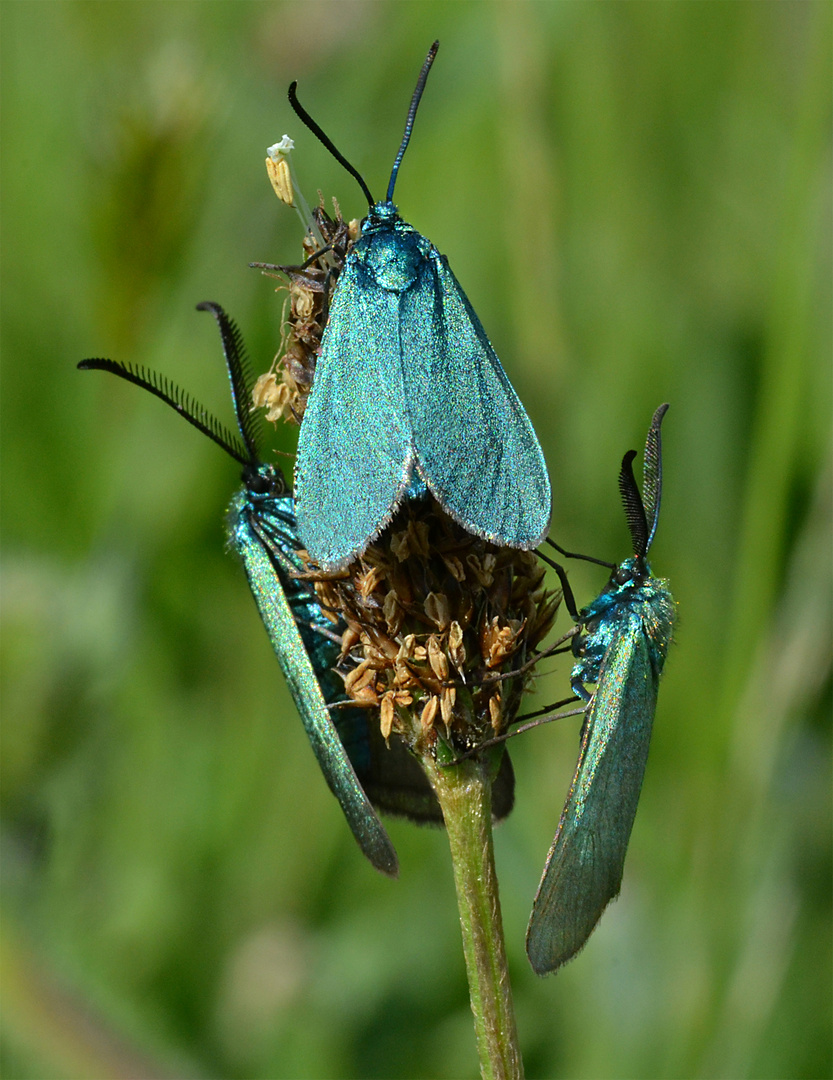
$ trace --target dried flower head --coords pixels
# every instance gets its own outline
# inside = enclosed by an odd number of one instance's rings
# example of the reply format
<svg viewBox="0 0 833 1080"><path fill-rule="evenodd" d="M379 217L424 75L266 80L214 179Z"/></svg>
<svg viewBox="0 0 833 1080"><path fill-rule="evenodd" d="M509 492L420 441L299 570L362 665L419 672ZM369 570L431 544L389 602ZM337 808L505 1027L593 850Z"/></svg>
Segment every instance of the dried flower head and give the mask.
<svg viewBox="0 0 833 1080"><path fill-rule="evenodd" d="M439 724L443 735L457 747L468 747L504 731L516 716L521 696L530 676L526 666L552 625L560 596L544 586L544 570L534 553L495 546L462 530L430 497L407 502L381 537L355 562L339 574L322 574L309 566L321 606L339 617L345 625L340 663L347 695L359 704L381 703L384 734L398 733L412 749L422 752L435 744Z"/></svg>

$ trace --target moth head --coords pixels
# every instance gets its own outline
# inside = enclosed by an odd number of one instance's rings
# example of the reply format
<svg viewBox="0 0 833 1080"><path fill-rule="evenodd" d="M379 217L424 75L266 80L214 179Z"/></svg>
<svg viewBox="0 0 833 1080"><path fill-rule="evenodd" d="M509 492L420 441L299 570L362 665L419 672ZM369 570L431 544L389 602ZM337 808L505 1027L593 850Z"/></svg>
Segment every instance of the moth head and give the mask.
<svg viewBox="0 0 833 1080"><path fill-rule="evenodd" d="M288 485L281 471L271 464L254 462L245 466L242 473L242 480L248 494L253 497L262 497L271 498L288 494Z"/></svg>
<svg viewBox="0 0 833 1080"><path fill-rule="evenodd" d="M617 566L611 576L610 585L618 589L630 586L640 586L650 575L650 568L643 556L635 556L627 559Z"/></svg>
<svg viewBox="0 0 833 1080"><path fill-rule="evenodd" d="M362 230L363 234L368 228L386 228L392 226L396 221L400 219L397 206L389 201L375 203L370 208L368 214L362 223Z"/></svg>

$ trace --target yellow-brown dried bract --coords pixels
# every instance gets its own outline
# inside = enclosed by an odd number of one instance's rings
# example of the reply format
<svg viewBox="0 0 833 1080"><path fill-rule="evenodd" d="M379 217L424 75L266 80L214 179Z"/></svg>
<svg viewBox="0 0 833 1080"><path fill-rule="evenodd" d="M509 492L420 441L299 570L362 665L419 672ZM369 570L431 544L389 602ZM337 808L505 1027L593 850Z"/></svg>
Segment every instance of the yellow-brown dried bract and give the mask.
<svg viewBox="0 0 833 1080"><path fill-rule="evenodd" d="M290 207L295 206L293 189L288 161L285 157L279 156L275 159L267 156L265 162L269 178L274 191L280 200Z"/></svg>
<svg viewBox="0 0 833 1080"><path fill-rule="evenodd" d="M447 568L455 580L461 582L465 580L466 574L463 564L459 557L447 555L443 557Z"/></svg>
<svg viewBox="0 0 833 1080"><path fill-rule="evenodd" d="M437 625L442 630L449 626L451 620L450 605L447 596L430 592L424 602L424 610L429 619Z"/></svg>
<svg viewBox="0 0 833 1080"><path fill-rule="evenodd" d="M348 625L345 629L342 635L342 647L340 656L340 660L343 661L359 643L360 639L360 635L357 629L353 626Z"/></svg>
<svg viewBox="0 0 833 1080"><path fill-rule="evenodd" d="M387 741L391 733L395 714L394 699L394 693L390 691L384 694L381 701L380 710L380 724L381 732L386 741Z"/></svg>
<svg viewBox="0 0 833 1080"><path fill-rule="evenodd" d="M291 282L290 289L291 310L294 319L300 322L311 322L315 314L315 300L313 290L304 287L296 282Z"/></svg>
<svg viewBox="0 0 833 1080"><path fill-rule="evenodd" d="M496 732L500 731L501 727L502 718L501 697L499 692L495 692L489 699L489 711L492 729Z"/></svg>
<svg viewBox="0 0 833 1080"><path fill-rule="evenodd" d="M252 390L252 397L253 405L257 408L262 408L266 410L266 419L271 422L275 422L283 416L288 408L291 396L291 389L283 382L278 382L277 377L273 370L260 376L256 381Z"/></svg>
<svg viewBox="0 0 833 1080"><path fill-rule="evenodd" d="M391 589L385 596L383 601L382 608L387 628L389 633L396 635L400 628L405 614L404 610L399 602L398 596L395 590Z"/></svg>
<svg viewBox="0 0 833 1080"><path fill-rule="evenodd" d="M456 700L457 693L456 688L452 686L443 688L440 700L440 709L443 722L449 731L454 717L454 707Z"/></svg>
<svg viewBox="0 0 833 1080"><path fill-rule="evenodd" d="M375 681L375 669L368 660L363 660L358 666L349 672L345 677L345 689L352 697Z"/></svg>
<svg viewBox="0 0 833 1080"><path fill-rule="evenodd" d="M387 743L392 731L397 707L407 708L414 702L410 693L398 691L388 691L383 695L380 705L380 730Z"/></svg>
<svg viewBox="0 0 833 1080"><path fill-rule="evenodd" d="M501 624L496 616L483 630L481 638L481 653L488 668L493 668L501 666L507 658L515 652L516 640L523 624L513 620L510 624Z"/></svg>
<svg viewBox="0 0 833 1080"><path fill-rule="evenodd" d="M338 606L339 608L339 596L331 581L325 580L315 581L315 590L318 598L319 604L324 614L332 621L336 623L339 621Z"/></svg>
<svg viewBox="0 0 833 1080"><path fill-rule="evenodd" d="M439 699L433 695L428 697L421 714L420 720L423 731L428 731L433 727L434 721L439 710Z"/></svg>
<svg viewBox="0 0 833 1080"><path fill-rule="evenodd" d="M383 576L381 570L377 567L371 567L364 572L357 575L356 582L360 592L365 599L371 595L376 589Z"/></svg>
<svg viewBox="0 0 833 1080"><path fill-rule="evenodd" d="M414 555L428 556L428 541L429 531L426 523L417 519L413 519L408 523L408 527L400 532L392 532L390 539L390 549L400 562Z"/></svg>
<svg viewBox="0 0 833 1080"><path fill-rule="evenodd" d="M449 667L447 656L441 647L439 640L435 634L429 636L427 644L427 653L430 666L437 678L444 682L448 677Z"/></svg>
<svg viewBox="0 0 833 1080"><path fill-rule="evenodd" d="M449 627L448 644L448 654L451 661L458 670L462 670L465 663L466 653L462 628L458 622L452 621Z"/></svg>

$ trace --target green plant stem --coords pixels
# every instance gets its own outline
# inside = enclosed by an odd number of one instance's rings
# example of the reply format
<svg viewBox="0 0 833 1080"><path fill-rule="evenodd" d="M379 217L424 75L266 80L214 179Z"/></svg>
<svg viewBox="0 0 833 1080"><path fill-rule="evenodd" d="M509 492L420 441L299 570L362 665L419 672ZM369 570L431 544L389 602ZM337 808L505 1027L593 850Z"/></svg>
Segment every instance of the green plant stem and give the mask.
<svg viewBox="0 0 833 1080"><path fill-rule="evenodd" d="M491 805L491 782L488 767L474 759L446 769L434 760L425 760L423 764L442 808L449 841L462 930L463 944L482 1075L489 1080L523 1080L523 1065L518 1040L505 950L492 836Z"/></svg>

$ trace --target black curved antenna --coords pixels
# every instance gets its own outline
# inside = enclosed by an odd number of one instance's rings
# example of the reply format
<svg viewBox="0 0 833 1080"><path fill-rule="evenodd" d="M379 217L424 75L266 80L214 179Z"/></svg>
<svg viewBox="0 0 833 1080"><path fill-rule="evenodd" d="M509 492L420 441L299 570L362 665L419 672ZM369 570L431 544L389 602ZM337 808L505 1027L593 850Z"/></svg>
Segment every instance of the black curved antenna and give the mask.
<svg viewBox="0 0 833 1080"><path fill-rule="evenodd" d="M166 378L155 373L107 359L94 358L81 361L77 366L79 370L101 370L110 372L145 389L162 400L193 426L222 448L230 456L244 467L254 463L243 444L189 395L183 392Z"/></svg>
<svg viewBox="0 0 833 1080"><path fill-rule="evenodd" d="M429 73L439 47L439 41L436 39L429 50L417 81L408 112L404 134L393 166L387 191L386 201L391 203L399 167L409 142L415 118Z"/></svg>
<svg viewBox="0 0 833 1080"><path fill-rule="evenodd" d="M293 81L289 86L288 99L294 111L305 125L319 140L332 155L358 182L367 200L369 206L373 206L375 201L366 183L360 174L340 152L323 130L312 118L300 104L296 95L297 81Z"/></svg>
<svg viewBox="0 0 833 1080"><path fill-rule="evenodd" d="M662 466L661 423L670 405L666 403L659 406L654 414L647 437L644 456L643 489L643 501L649 531L646 546L646 554L653 541L658 522L662 489Z"/></svg>
<svg viewBox="0 0 833 1080"><path fill-rule="evenodd" d="M634 553L637 557L642 558L646 555L648 544L648 528L645 510L633 473L633 461L636 456L636 451L630 450L624 455L619 477L619 487L627 520L633 543Z"/></svg>
<svg viewBox="0 0 833 1080"><path fill-rule="evenodd" d="M580 553L570 552L563 548L550 538L548 536L544 541L565 557L589 562L606 568L612 570L616 568L616 564ZM546 562L546 557L542 556ZM539 556L542 553L538 552Z"/></svg>
<svg viewBox="0 0 833 1080"><path fill-rule="evenodd" d="M231 387L232 398L237 424L251 463L260 461L259 416L251 411L251 396L252 376L250 364L241 333L236 325L218 304L206 301L197 305L197 311L209 311L214 317L220 330L222 345Z"/></svg>

